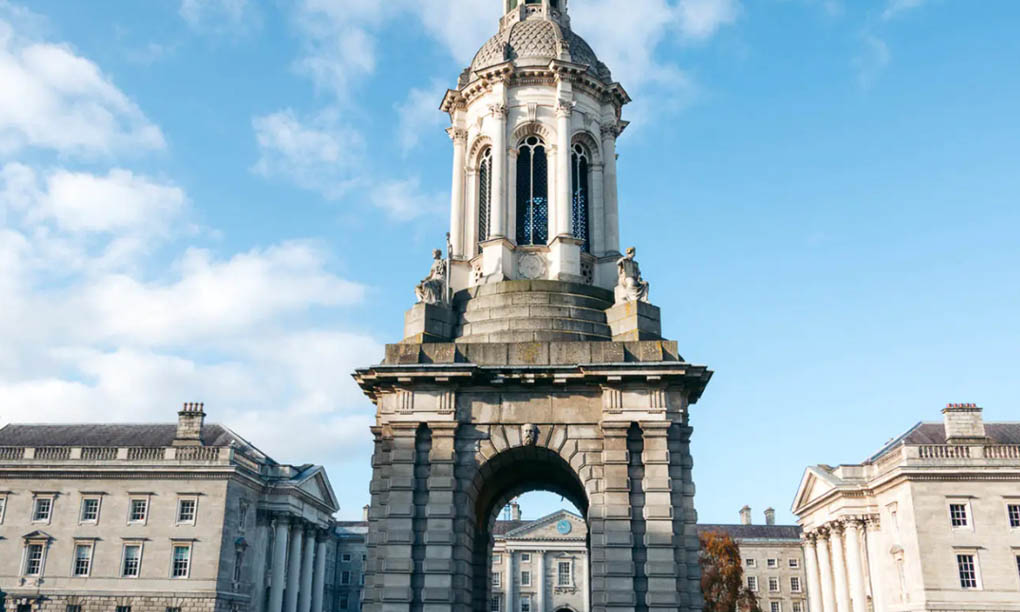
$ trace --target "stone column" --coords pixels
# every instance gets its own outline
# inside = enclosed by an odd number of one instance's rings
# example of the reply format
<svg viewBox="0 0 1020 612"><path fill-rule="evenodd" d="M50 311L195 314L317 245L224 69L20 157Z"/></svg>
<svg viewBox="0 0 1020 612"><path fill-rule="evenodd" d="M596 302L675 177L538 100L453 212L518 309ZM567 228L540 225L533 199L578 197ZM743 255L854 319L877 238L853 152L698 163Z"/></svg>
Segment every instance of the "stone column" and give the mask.
<svg viewBox="0 0 1020 612"><path fill-rule="evenodd" d="M571 224L571 210L572 206L571 189L571 173L570 164L571 160L570 141L570 121L572 113L573 102L560 99L556 110L557 124L557 131L556 182L557 196L555 202L555 233L551 232L551 237L555 235L573 235Z"/></svg>
<svg viewBox="0 0 1020 612"><path fill-rule="evenodd" d="M591 583L590 585L589 559L589 555L586 554L582 556L583 575L582 573L583 582L578 583L577 576L575 576L575 584L579 584L582 589L583 599L583 608L582 612L590 612L591 608L590 599Z"/></svg>
<svg viewBox="0 0 1020 612"><path fill-rule="evenodd" d="M845 524L847 562L849 573L849 586L853 612L868 612L867 600L863 573L862 569L861 540L861 522L857 519L852 519Z"/></svg>
<svg viewBox="0 0 1020 612"><path fill-rule="evenodd" d="M314 557L316 546L314 529L308 525L304 534L303 543L303 557L301 567L300 589L298 603L298 612L310 612L311 608L312 591L314 568Z"/></svg>
<svg viewBox="0 0 1020 612"><path fill-rule="evenodd" d="M544 595L545 589L545 550L539 550L534 553L537 558L536 586L537 612L545 612L545 599Z"/></svg>
<svg viewBox="0 0 1020 612"><path fill-rule="evenodd" d="M286 560L290 527L289 520L281 515L274 520L274 542L269 607L267 612L282 612L283 604Z"/></svg>
<svg viewBox="0 0 1020 612"><path fill-rule="evenodd" d="M605 491L602 495L602 502L597 515L589 508L589 514L595 514L595 518L591 520L592 590L594 595L591 609L596 612L632 612L637 604L633 560L634 541L632 536L628 449L628 422L603 422L601 426L603 433L603 459Z"/></svg>
<svg viewBox="0 0 1020 612"><path fill-rule="evenodd" d="M816 546L819 568L823 612L837 612L836 606L835 591L833 580L833 574L828 543L828 529L824 529L819 532L816 541Z"/></svg>
<svg viewBox="0 0 1020 612"><path fill-rule="evenodd" d="M506 186L507 148L506 143L506 133L507 111L505 104L496 104L489 107L495 122L495 127L492 136L492 194L490 228L490 238L506 237L506 204L508 197Z"/></svg>
<svg viewBox="0 0 1020 612"><path fill-rule="evenodd" d="M452 178L451 193L451 247L453 256L461 258L464 254L464 231L465 209L464 203L465 165L465 153L467 141L467 131L454 127L447 129L447 133L453 141L454 148Z"/></svg>
<svg viewBox="0 0 1020 612"><path fill-rule="evenodd" d="M620 252L619 233L618 200L616 166L616 139L619 133L619 129L615 124L602 127L601 131L604 157L604 189L603 198L604 202L605 244L605 252Z"/></svg>
<svg viewBox="0 0 1020 612"><path fill-rule="evenodd" d="M805 559L805 571L807 580L808 598L809 608L811 612L823 612L821 603L818 561L816 547L816 535L812 533L804 536L802 543Z"/></svg>
<svg viewBox="0 0 1020 612"><path fill-rule="evenodd" d="M503 603L507 612L514 611L514 571L513 567L514 553L512 548L508 545L506 549L506 564L505 568L504 593L505 595Z"/></svg>
<svg viewBox="0 0 1020 612"><path fill-rule="evenodd" d="M645 563L644 573L648 581L647 601L649 611L674 611L680 606L674 536L674 511L671 490L670 458L668 434L672 425L666 420L640 423L644 438L644 447L642 459L644 470L643 488L645 499L644 511L645 525L645 540L647 559Z"/></svg>
<svg viewBox="0 0 1020 612"><path fill-rule="evenodd" d="M590 182L592 190L590 200L591 208L589 221L590 225L591 239L590 251L593 255L600 256L606 251L605 242L605 216L603 163L593 163L590 167Z"/></svg>
<svg viewBox="0 0 1020 612"><path fill-rule="evenodd" d="M454 471L456 459L455 436L458 424L454 422L447 423L435 422L430 424L432 435L431 449L429 456L430 468L427 486L429 492L425 539L426 543L424 567L424 600L426 608L468 612L471 602L465 598L457 601L470 580L470 576L458 575L454 559L456 505L455 507L456 480Z"/></svg>
<svg viewBox="0 0 1020 612"><path fill-rule="evenodd" d="M839 612L851 612L848 586L846 561L843 543L843 523L834 523L830 531L830 541L832 549L832 560L835 590L835 595Z"/></svg>
<svg viewBox="0 0 1020 612"><path fill-rule="evenodd" d="M465 237L464 254L466 258L474 257L479 251L478 243L487 238L479 236L479 178L477 170L472 167L466 171L465 216Z"/></svg>
<svg viewBox="0 0 1020 612"><path fill-rule="evenodd" d="M297 612L298 597L300 588L300 578L302 555L303 534L304 526L296 521L292 525L290 540L290 547L287 572L287 583L284 608L284 612Z"/></svg>
<svg viewBox="0 0 1020 612"><path fill-rule="evenodd" d="M870 588L872 600L872 608L874 612L886 612L885 596L886 591L883 587L883 580L876 576L876 572L880 572L881 562L878 556L884 550L889 550L882 543L880 531L881 527L879 515L875 514L866 518L864 530L864 556L865 568L870 579ZM876 557L872 558L872 552L876 553Z"/></svg>
<svg viewBox="0 0 1020 612"><path fill-rule="evenodd" d="M328 540L327 534L323 531L316 540L317 553L316 551L314 574L312 586L311 608L311 612L323 612L323 606L325 582L325 565L327 552Z"/></svg>

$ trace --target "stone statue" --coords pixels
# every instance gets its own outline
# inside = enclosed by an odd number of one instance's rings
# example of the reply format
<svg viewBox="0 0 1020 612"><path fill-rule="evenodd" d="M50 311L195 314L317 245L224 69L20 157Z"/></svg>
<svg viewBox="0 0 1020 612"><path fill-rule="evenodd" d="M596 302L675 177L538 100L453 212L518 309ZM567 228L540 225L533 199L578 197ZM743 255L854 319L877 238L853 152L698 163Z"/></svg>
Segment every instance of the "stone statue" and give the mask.
<svg viewBox="0 0 1020 612"><path fill-rule="evenodd" d="M423 303L433 305L438 305L446 302L446 273L447 275L446 263L442 258L442 253L439 249L433 250L433 262L428 276L415 286L415 293L418 303Z"/></svg>
<svg viewBox="0 0 1020 612"><path fill-rule="evenodd" d="M532 446L537 444L539 431L537 426L533 424L525 424L521 426L521 432L522 444L525 446Z"/></svg>
<svg viewBox="0 0 1020 612"><path fill-rule="evenodd" d="M617 264L618 272L618 283L615 289L615 302L619 304L625 302L648 302L649 283L642 279L638 262L634 259L636 252L635 247L629 247L626 251L626 255L618 260Z"/></svg>

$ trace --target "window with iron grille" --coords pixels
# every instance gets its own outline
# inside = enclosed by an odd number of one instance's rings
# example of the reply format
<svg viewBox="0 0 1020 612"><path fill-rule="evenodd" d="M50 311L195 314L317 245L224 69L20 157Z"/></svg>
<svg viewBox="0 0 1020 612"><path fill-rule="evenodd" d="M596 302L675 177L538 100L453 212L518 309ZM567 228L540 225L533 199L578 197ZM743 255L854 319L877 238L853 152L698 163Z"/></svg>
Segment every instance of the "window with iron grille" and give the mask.
<svg viewBox="0 0 1020 612"><path fill-rule="evenodd" d="M27 548L24 574L27 576L41 576L44 548L43 544L29 544Z"/></svg>
<svg viewBox="0 0 1020 612"><path fill-rule="evenodd" d="M481 243L488 239L490 228L491 202L491 185L492 153L491 148L486 148L482 154L480 160L478 174L478 184L479 188L478 197L478 242Z"/></svg>
<svg viewBox="0 0 1020 612"><path fill-rule="evenodd" d="M975 556L972 554L957 554L956 556L961 587L965 589L978 589L978 580Z"/></svg>
<svg viewBox="0 0 1020 612"><path fill-rule="evenodd" d="M571 217L572 223L572 236L582 240L582 252L590 252L589 229L589 155L582 145L576 144L573 149L571 160L571 179L573 188Z"/></svg>
<svg viewBox="0 0 1020 612"><path fill-rule="evenodd" d="M141 545L125 545L124 550L122 569L122 577L135 577L139 576L140 569L141 553L142 552Z"/></svg>
<svg viewBox="0 0 1020 612"><path fill-rule="evenodd" d="M1011 528L1020 528L1020 504L1009 504L1007 508L1008 509L1009 523Z"/></svg>
<svg viewBox="0 0 1020 612"><path fill-rule="evenodd" d="M131 503L129 517L129 522L145 522L147 517L148 500L144 498L131 499Z"/></svg>
<svg viewBox="0 0 1020 612"><path fill-rule="evenodd" d="M99 510L100 502L99 498L84 498L82 501L80 519L81 522L98 522Z"/></svg>
<svg viewBox="0 0 1020 612"><path fill-rule="evenodd" d="M92 555L92 544L88 543L81 543L76 545L75 549L73 573L74 576L89 576L90 570Z"/></svg>
<svg viewBox="0 0 1020 612"><path fill-rule="evenodd" d="M197 504L197 500L193 499L180 499L178 502L178 506L177 523L194 523L196 518Z"/></svg>
<svg viewBox="0 0 1020 612"><path fill-rule="evenodd" d="M546 151L543 141L535 136L531 136L520 144L517 162L516 204L517 224L516 240L519 245L546 245L548 238L548 175Z"/></svg>
<svg viewBox="0 0 1020 612"><path fill-rule="evenodd" d="M954 503L949 505L951 522L952 528L967 527L969 523L968 520L967 505L962 503Z"/></svg>
<svg viewBox="0 0 1020 612"><path fill-rule="evenodd" d="M557 566L557 586L570 586L572 583L572 571L571 573L572 565L570 561L560 561Z"/></svg>
<svg viewBox="0 0 1020 612"><path fill-rule="evenodd" d="M52 498L37 498L35 501L32 520L38 522L45 521L49 521L51 516L53 502Z"/></svg>
<svg viewBox="0 0 1020 612"><path fill-rule="evenodd" d="M172 569L171 576L174 578L188 578L190 570L191 545L176 545L173 547L172 564Z"/></svg>

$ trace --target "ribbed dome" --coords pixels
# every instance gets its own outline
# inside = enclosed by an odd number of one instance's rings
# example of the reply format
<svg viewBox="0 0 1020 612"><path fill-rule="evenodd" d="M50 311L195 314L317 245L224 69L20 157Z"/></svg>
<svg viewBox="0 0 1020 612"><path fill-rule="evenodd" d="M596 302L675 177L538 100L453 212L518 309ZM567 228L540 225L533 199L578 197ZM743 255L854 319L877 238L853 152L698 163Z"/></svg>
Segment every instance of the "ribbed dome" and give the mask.
<svg viewBox="0 0 1020 612"><path fill-rule="evenodd" d="M568 28L563 28L552 20L540 17L517 22L498 33L484 44L473 59L470 69L474 71L507 61L515 61L525 65L547 63L554 59L562 59L574 63L587 65L589 72L606 82L612 82L611 73L607 66L600 61L587 43ZM566 41L566 57L561 56L561 44Z"/></svg>

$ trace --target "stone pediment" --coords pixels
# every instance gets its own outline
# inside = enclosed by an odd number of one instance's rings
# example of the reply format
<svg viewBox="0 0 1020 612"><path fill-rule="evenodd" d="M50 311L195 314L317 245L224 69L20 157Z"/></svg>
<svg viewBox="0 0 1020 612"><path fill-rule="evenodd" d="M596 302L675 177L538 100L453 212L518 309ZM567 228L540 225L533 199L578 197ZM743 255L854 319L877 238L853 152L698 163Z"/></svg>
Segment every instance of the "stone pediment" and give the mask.
<svg viewBox="0 0 1020 612"><path fill-rule="evenodd" d="M298 478L296 484L297 488L306 493L320 500L326 505L334 509L338 508L338 501L326 476L324 469L320 466L315 466Z"/></svg>
<svg viewBox="0 0 1020 612"><path fill-rule="evenodd" d="M522 540L584 540L587 528L583 518L569 511L561 510L514 529L505 534L505 539Z"/></svg>
<svg viewBox="0 0 1020 612"><path fill-rule="evenodd" d="M39 530L35 530L23 536L23 539L28 540L46 540L48 541L54 539L49 534L43 531Z"/></svg>
<svg viewBox="0 0 1020 612"><path fill-rule="evenodd" d="M820 466L811 466L806 469L794 500L793 509L794 514L800 514L799 510L837 487L839 483L837 478Z"/></svg>

